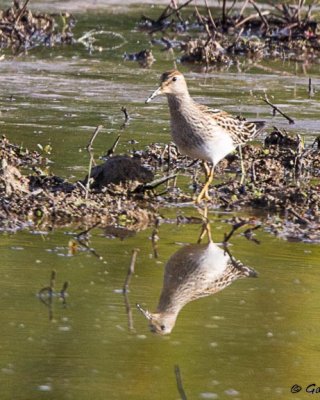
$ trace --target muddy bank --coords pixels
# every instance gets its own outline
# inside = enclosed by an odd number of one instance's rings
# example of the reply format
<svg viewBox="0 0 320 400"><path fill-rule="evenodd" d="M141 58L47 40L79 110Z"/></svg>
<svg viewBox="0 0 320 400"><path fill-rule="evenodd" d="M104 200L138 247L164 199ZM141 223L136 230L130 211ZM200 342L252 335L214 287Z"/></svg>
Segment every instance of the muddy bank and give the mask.
<svg viewBox="0 0 320 400"><path fill-rule="evenodd" d="M103 164L93 169L90 181L69 182L52 174L46 175L39 166L47 163L46 159L36 152L30 152L12 144L5 138L1 138L0 149L2 162L0 174L0 225L2 230L14 230L29 226L40 226L48 228L70 224L93 224L99 222L103 225L121 225L139 229L153 223L158 214L159 207L190 204L202 186L203 174L201 163L180 155L174 145L153 144L142 150L137 150L130 156L112 156ZM293 138L276 128L265 140L264 145L248 145L243 148L243 161L246 172L245 183L240 184L240 161L238 153L231 154L217 166L216 175L220 182L215 184L210 191L212 199L208 203L209 209L241 210L256 209L263 210L266 217L263 221L264 226L270 231L282 237L313 242L320 241L320 159L319 140L315 141L312 146L305 148L299 136ZM131 175L127 173L131 163L135 166Z"/></svg>
<svg viewBox="0 0 320 400"><path fill-rule="evenodd" d="M237 64L244 57L251 59L255 62L264 59L275 59L317 62L320 54L320 34L319 23L314 13L313 5L305 6L303 1L298 4L292 4L274 3L270 5L260 4L253 0L240 2L241 8L234 7L236 3L230 4L223 0L216 8L208 6L202 7L191 0L181 4L169 1L157 18L152 18L147 15L143 15L138 25L140 29L144 30L150 34L152 44L161 46L165 50L177 49L180 53L180 62L202 64L208 66Z"/></svg>

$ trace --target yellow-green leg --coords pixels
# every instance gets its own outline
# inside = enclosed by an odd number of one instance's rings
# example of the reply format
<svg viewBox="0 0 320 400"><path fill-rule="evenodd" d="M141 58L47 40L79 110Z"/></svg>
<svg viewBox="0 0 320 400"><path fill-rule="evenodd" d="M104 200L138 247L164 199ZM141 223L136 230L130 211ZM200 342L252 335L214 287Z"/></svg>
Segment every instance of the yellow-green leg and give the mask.
<svg viewBox="0 0 320 400"><path fill-rule="evenodd" d="M214 175L214 169L213 165L210 169L206 163L204 163L204 167L206 172L206 180L205 184L200 193L195 201L196 205L200 203L202 199L210 200L211 199L208 192L210 184L212 183Z"/></svg>
<svg viewBox="0 0 320 400"><path fill-rule="evenodd" d="M245 182L246 172L244 166L242 151L242 148L240 144L239 146L239 153L241 169L241 178L240 183L242 186Z"/></svg>

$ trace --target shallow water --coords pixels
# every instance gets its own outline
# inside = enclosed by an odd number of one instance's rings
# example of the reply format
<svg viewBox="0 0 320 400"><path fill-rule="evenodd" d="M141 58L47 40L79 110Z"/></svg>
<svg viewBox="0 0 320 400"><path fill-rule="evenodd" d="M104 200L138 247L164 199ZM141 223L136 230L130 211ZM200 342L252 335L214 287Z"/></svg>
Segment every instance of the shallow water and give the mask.
<svg viewBox="0 0 320 400"><path fill-rule="evenodd" d="M177 213L198 217L194 208L172 209L162 210L163 217L171 219L159 227L158 259L154 258L151 242L152 227L123 240L106 237L101 229L93 229L90 244L103 259L87 251L79 251L71 256L68 243L75 231L71 228L45 232L20 232L14 235L2 233L0 246L2 255L0 289L1 356L0 365L1 399L114 399L180 399L174 371L175 364L179 366L187 399L291 399L290 389L294 383L303 386L302 394L294 394L295 399L306 399L305 386L318 381L319 324L318 311L319 293L318 272L320 252L319 246L280 240L261 230L257 231L258 246L237 233L232 239L232 255L259 272L259 277L239 280L217 294L191 302L182 309L172 333L164 337L150 334L147 322L135 306L136 302L153 312L156 308L161 290L165 262L183 245L196 242L200 229L199 225L174 223ZM108 33L98 39L102 50L90 55L81 43L72 48L36 49L27 55L13 58L8 54L0 64L0 129L10 140L31 147L52 145L52 172L72 180L86 175L88 156L84 149L95 127L102 123L104 127L94 144L95 155L102 155L113 144L123 120L120 106L126 106L132 119L122 136L117 152L129 152L132 148L131 139L136 140L135 149L155 141L166 143L169 139L167 106L163 98L145 106L144 100L156 86L160 73L173 66L172 57L155 48L156 63L148 70L122 60L123 53L137 51L149 46L147 36L133 28L143 7L134 6L127 15L112 15L112 9L94 14L78 15L77 38L86 30L99 26L106 31L119 33L122 37ZM235 70L204 73L181 66L188 79L192 95L202 102L253 118L262 118L293 133L302 133L310 143L319 132L319 93L309 100L307 90L309 74L315 85L319 87L318 66L306 66L307 74L300 64L263 63L259 66L248 66L241 73ZM65 281L69 282L67 306L53 296L53 319L49 321L49 308L38 299L38 290L48 286L52 269L57 271L56 290L60 291ZM133 329L129 329L122 289L134 247L140 249L128 296L132 311ZM292 127L279 117L272 118L269 107L259 100L265 89L274 102L297 121ZM223 222L230 214L210 213L214 241L220 242L231 227Z"/></svg>

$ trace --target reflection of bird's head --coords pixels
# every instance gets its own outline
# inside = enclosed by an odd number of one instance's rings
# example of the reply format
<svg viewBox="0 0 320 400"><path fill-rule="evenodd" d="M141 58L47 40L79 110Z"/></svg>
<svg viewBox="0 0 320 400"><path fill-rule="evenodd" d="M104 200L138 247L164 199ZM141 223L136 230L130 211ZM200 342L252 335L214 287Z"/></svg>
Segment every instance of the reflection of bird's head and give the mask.
<svg viewBox="0 0 320 400"><path fill-rule="evenodd" d="M167 94L177 96L188 94L188 90L184 75L177 70L172 70L166 72L162 74L159 88L154 91L149 97L146 101L146 103L150 102L154 98L159 95L163 94Z"/></svg>
<svg viewBox="0 0 320 400"><path fill-rule="evenodd" d="M175 314L163 313L152 313L147 310L143 309L138 303L137 307L149 322L149 327L151 332L162 335L170 334L175 324L176 319L176 315Z"/></svg>

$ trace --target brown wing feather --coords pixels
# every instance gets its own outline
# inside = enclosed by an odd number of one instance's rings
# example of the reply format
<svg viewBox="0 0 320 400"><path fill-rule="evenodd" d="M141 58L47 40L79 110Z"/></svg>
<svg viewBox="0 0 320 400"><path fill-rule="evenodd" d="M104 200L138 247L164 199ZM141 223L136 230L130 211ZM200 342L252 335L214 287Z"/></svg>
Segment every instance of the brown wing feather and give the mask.
<svg viewBox="0 0 320 400"><path fill-rule="evenodd" d="M208 108L208 107L200 104L200 109L204 112L209 114L216 122L219 126L223 128L229 133L232 138L234 143L237 145L243 144L257 136L259 132L263 129L265 125L265 121L248 121L243 118L235 117L226 112L221 110Z"/></svg>

